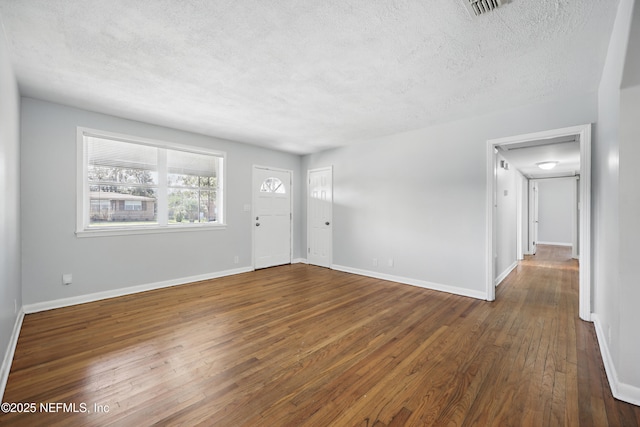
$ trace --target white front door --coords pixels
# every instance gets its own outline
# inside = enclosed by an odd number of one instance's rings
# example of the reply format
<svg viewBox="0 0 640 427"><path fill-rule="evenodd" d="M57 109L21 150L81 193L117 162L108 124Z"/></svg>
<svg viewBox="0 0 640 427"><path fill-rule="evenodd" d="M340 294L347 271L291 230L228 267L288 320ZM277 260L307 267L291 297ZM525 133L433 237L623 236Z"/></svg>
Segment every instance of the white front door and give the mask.
<svg viewBox="0 0 640 427"><path fill-rule="evenodd" d="M307 262L311 264L326 267L330 267L332 263L332 209L333 205L332 186L332 167L312 170L308 170L308 217L307 221L308 231L308 247Z"/></svg>
<svg viewBox="0 0 640 427"><path fill-rule="evenodd" d="M252 226L254 230L254 265L256 269L291 263L291 230L292 218L291 195L291 171L264 168L255 166L253 172L253 209Z"/></svg>

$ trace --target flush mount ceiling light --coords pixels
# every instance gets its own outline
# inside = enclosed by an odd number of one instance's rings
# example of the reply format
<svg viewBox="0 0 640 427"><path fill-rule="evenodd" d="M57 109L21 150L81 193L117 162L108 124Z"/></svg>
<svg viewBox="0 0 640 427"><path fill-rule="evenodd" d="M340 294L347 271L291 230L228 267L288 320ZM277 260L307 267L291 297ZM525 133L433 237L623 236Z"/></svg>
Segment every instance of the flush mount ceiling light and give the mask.
<svg viewBox="0 0 640 427"><path fill-rule="evenodd" d="M540 168L545 170L549 170L555 168L558 163L558 161L547 161L543 162L536 163L536 165Z"/></svg>

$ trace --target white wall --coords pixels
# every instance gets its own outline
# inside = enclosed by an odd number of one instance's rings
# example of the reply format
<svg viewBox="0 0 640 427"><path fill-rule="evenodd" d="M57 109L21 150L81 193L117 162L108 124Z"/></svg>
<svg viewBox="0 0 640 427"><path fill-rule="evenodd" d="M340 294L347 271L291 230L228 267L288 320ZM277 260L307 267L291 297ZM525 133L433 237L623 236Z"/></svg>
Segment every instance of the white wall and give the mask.
<svg viewBox="0 0 640 427"><path fill-rule="evenodd" d="M620 99L620 163L619 167L620 201L619 221L620 233L620 328L620 355L618 373L621 382L636 387L636 403L640 405L640 335L637 330L640 323L640 268L638 262L640 235L640 190L637 186L640 182L640 117L640 49L640 7L637 3L634 8Z"/></svg>
<svg viewBox="0 0 640 427"><path fill-rule="evenodd" d="M625 94L624 104L621 109L621 84L632 18L633 0L620 0L598 94L598 120L593 151L592 195L594 288L593 297L596 328L610 384L614 395L621 399L640 404L640 375L637 362L640 358L640 341L637 330L639 324L638 307L640 300L637 283L637 259L627 251L632 250L637 255L638 232L637 227L637 185L639 181L637 144L638 120L637 111L638 93L633 90ZM638 26L637 9L634 20Z"/></svg>
<svg viewBox="0 0 640 427"><path fill-rule="evenodd" d="M538 197L539 205L538 218L539 222L538 237L538 243L543 244L553 244L572 245L572 229L574 226L573 216L574 208L573 204L576 187L576 182L575 178L557 178L555 179L544 179L538 180Z"/></svg>
<svg viewBox="0 0 640 427"><path fill-rule="evenodd" d="M501 161L509 162L498 153L497 159L496 182L496 205L495 222L496 242L495 277L500 281L512 270L517 260L517 197L518 185L520 181L521 174L511 166L507 169L501 168Z"/></svg>
<svg viewBox="0 0 640 427"><path fill-rule="evenodd" d="M386 274L444 285L463 292L486 296L486 165L487 139L503 137L594 122L596 118L596 98L594 94L526 107L371 140L359 144L306 156L303 160L303 170L334 165L334 264L379 274ZM376 268L372 264L372 258L383 260ZM393 268L383 261L394 258ZM302 247L306 247L306 236L302 236Z"/></svg>
<svg viewBox="0 0 640 427"><path fill-rule="evenodd" d="M4 390L4 380L8 374L10 350L12 334L18 315L14 308L22 306L20 266L21 262L20 247L21 243L20 228L19 125L19 98L17 85L11 67L5 37L1 30L2 26L0 21L0 362L5 361L0 367L0 399Z"/></svg>
<svg viewBox="0 0 640 427"><path fill-rule="evenodd" d="M640 336L638 329L640 322L640 270L638 262L640 239L640 191L638 187L640 180L640 172L638 168L640 161L640 85L624 89L621 94L620 139L620 217L619 222L620 232L620 306L620 356L618 373L621 381L640 388Z"/></svg>
<svg viewBox="0 0 640 427"><path fill-rule="evenodd" d="M251 213L243 211L243 205L251 203L251 176L253 163L293 170L295 183L300 177L300 156L260 148L245 144L217 139L77 109L38 100L22 98L21 172L22 182L23 295L25 304L30 304L201 275L251 266ZM227 152L226 177L226 215L228 226L225 230L121 236L77 238L75 234L76 211L76 126L81 126L142 137L216 149ZM295 185L293 194L294 204L294 258L300 257L299 237L303 234L300 219L301 192L299 185ZM62 273L72 273L74 283L68 287L61 284ZM236 254L240 259L239 265L232 262Z"/></svg>

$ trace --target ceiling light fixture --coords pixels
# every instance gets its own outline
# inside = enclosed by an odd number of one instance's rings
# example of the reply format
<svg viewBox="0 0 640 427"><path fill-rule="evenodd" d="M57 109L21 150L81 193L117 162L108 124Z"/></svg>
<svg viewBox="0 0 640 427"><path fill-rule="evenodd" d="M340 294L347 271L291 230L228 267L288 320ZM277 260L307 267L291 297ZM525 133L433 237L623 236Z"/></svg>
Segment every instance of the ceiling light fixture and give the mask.
<svg viewBox="0 0 640 427"><path fill-rule="evenodd" d="M558 163L558 161L547 161L543 162L536 163L536 165L540 168L546 170L550 170L554 168L555 168Z"/></svg>

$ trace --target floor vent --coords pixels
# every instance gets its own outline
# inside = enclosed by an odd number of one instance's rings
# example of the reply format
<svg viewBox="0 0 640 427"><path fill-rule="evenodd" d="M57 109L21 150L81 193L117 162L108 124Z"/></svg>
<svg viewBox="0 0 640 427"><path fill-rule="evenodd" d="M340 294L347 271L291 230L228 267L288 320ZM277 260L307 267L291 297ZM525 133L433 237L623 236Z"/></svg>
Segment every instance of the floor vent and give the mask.
<svg viewBox="0 0 640 427"><path fill-rule="evenodd" d="M509 2L509 0L463 0L463 2L472 17L476 17L487 13L492 11L497 8Z"/></svg>

